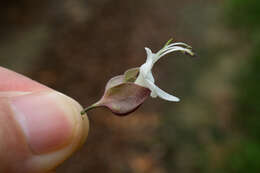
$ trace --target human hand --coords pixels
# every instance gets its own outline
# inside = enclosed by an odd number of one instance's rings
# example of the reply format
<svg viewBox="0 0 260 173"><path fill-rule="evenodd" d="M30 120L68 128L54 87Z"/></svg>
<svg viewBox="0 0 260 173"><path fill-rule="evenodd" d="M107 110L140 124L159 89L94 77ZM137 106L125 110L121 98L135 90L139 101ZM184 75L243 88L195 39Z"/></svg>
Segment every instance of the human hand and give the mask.
<svg viewBox="0 0 260 173"><path fill-rule="evenodd" d="M89 128L89 122L87 118L82 119L80 112L82 108L76 101L62 94L32 80L26 77L4 68L0 67L0 173L46 173L51 171L58 165L71 155L85 140L87 136Z"/></svg>

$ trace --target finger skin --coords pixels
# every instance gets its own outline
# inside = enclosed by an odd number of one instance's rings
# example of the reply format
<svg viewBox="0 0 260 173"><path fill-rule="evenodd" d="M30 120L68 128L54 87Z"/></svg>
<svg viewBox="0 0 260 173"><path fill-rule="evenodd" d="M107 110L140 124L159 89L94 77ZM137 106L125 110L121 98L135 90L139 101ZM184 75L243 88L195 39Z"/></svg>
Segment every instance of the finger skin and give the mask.
<svg viewBox="0 0 260 173"><path fill-rule="evenodd" d="M26 77L4 68L0 67L0 144L0 173L45 173L49 172L71 155L79 146L83 144L88 134L89 124L87 116L83 120L80 114L82 107L74 100L41 84ZM49 140L48 135L51 139L51 145L55 145L55 136L57 133L57 139L61 133L61 128L54 129L57 127L66 127L62 130L68 128L64 136L68 133L67 142L60 146L52 148L52 150L41 150L45 152L35 152L30 145L31 144L28 140L35 142L34 138L37 138L37 129L30 139L19 121L21 115L14 109L13 104L17 102L17 100L22 103L22 99L28 95L39 95L42 94L50 94L54 98L52 105L59 107L60 112L54 115L48 116L46 114L46 118L53 118L55 121L55 116L62 117L55 122L52 126L52 131L40 126L42 125L39 121L39 129L46 130L38 133L43 135L45 140ZM44 118L44 114L42 115L35 113L33 119L37 119L37 117ZM63 118L69 121L62 122L58 121Z"/></svg>
<svg viewBox="0 0 260 173"><path fill-rule="evenodd" d="M0 128L1 126L0 135L0 140L1 138L0 147L0 162L1 160L0 172L13 172L10 167L13 167L15 170L14 166L15 164L17 168L19 167L23 168L22 164L22 160L27 160L30 156L30 151L29 151L23 134L18 125L14 119L13 116L8 116L13 113L12 112L8 104L7 98L1 98L0 101Z"/></svg>
<svg viewBox="0 0 260 173"><path fill-rule="evenodd" d="M51 89L29 78L17 73L2 67L0 67L0 92L14 91L17 92L19 91L24 92L35 92L45 90L51 90Z"/></svg>

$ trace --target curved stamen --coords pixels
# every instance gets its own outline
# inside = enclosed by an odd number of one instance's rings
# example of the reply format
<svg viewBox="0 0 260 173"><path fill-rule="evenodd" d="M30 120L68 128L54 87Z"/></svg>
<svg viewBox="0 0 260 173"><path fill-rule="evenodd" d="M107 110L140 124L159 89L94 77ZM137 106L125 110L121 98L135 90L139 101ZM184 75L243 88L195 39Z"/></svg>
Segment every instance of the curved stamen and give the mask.
<svg viewBox="0 0 260 173"><path fill-rule="evenodd" d="M155 54L158 56L169 50L176 49L176 48L181 49L190 49L186 51L191 55L193 55L193 53L191 53L192 51L191 49L193 48L187 44L180 42L175 42L177 43L173 43L165 46Z"/></svg>
<svg viewBox="0 0 260 173"><path fill-rule="evenodd" d="M185 43L181 42L178 42L170 44L167 46L166 47L180 46L182 46L186 48L192 49L193 48L189 45Z"/></svg>
<svg viewBox="0 0 260 173"><path fill-rule="evenodd" d="M158 61L159 59L167 54L172 53L170 52L180 51L185 52L192 56L195 54L192 52L192 50L185 48L177 46L174 47L170 48L167 48L161 52L159 52L155 55L157 56L154 56L154 63Z"/></svg>
<svg viewBox="0 0 260 173"><path fill-rule="evenodd" d="M162 53L159 55L159 56L167 54L171 52L173 51L171 50L176 51L183 51L188 53L192 55L193 53L191 49L184 48L182 47L177 46L166 50Z"/></svg>

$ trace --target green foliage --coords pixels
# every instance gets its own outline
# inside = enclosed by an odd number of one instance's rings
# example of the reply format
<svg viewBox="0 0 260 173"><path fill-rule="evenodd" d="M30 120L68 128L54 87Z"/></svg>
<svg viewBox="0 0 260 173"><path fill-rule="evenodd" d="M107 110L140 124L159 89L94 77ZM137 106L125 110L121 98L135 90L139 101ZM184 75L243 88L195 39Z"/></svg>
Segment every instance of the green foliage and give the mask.
<svg viewBox="0 0 260 173"><path fill-rule="evenodd" d="M247 172L252 173L256 173L260 172L260 123L260 78L260 36L259 38L260 32L260 0L230 0L228 7L228 12L230 19L230 23L236 26L244 29L248 31L248 35L253 46L252 49L253 50L250 59L248 67L245 69L241 70L241 74L239 78L238 93L237 103L238 109L236 117L237 120L243 135L240 145L236 148L234 152L230 154L228 160L226 169L230 172L241 173Z"/></svg>
<svg viewBox="0 0 260 173"><path fill-rule="evenodd" d="M260 12L260 1L258 0L229 0L228 3L227 8L228 6L228 16L233 20L229 20L231 24L235 24L237 26L249 29L255 29L259 27L260 27L260 23L259 21L260 15L259 10Z"/></svg>
<svg viewBox="0 0 260 173"><path fill-rule="evenodd" d="M251 61L249 67L249 68L242 78L240 82L238 99L239 103L238 104L239 108L238 109L240 121L240 124L244 127L247 132L247 135L257 139L260 139L260 123L259 125L260 119L260 99L259 101L260 95L259 89L260 87L260 67L259 69L260 63L260 52L256 47L256 54L251 57Z"/></svg>
<svg viewBox="0 0 260 173"><path fill-rule="evenodd" d="M256 142L258 141L247 139L245 139L233 154L229 157L227 161L227 165L226 169L228 172L241 173L246 173L244 172L251 173L259 173L260 167L259 161L260 159L260 143Z"/></svg>

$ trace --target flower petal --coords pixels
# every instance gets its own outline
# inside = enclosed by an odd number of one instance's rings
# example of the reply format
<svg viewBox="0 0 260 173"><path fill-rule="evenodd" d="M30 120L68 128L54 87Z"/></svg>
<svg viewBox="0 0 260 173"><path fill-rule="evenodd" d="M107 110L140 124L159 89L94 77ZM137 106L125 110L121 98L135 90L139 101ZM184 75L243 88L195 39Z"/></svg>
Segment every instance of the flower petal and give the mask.
<svg viewBox="0 0 260 173"><path fill-rule="evenodd" d="M152 53L151 49L150 49L146 47L145 46L145 50L147 54L147 60L153 57L154 54Z"/></svg>
<svg viewBox="0 0 260 173"><path fill-rule="evenodd" d="M153 82L155 81L153 76L152 74L151 67L150 69L148 68L149 64L152 60L149 60L149 63L147 62L140 67L139 74L137 78L134 83L135 83L141 86L146 87L148 88L146 80L149 80ZM153 94L151 94L155 96L153 97L157 97Z"/></svg>
<svg viewBox="0 0 260 173"><path fill-rule="evenodd" d="M148 73L146 77L147 80L149 80L154 83L155 81L155 80L152 74L152 71L148 72Z"/></svg>
<svg viewBox="0 0 260 173"><path fill-rule="evenodd" d="M140 68L139 74L143 75L145 78L148 74L149 73L150 73L152 69L154 62L153 64L153 59L147 59L147 60Z"/></svg>
<svg viewBox="0 0 260 173"><path fill-rule="evenodd" d="M145 79L145 86L149 88L151 91L151 92L150 96L154 98L156 98L158 96L155 90L154 91L152 87L148 87L151 85L146 81L149 81L153 83L155 82L154 78L152 74L152 72L151 72L149 73L148 73Z"/></svg>
<svg viewBox="0 0 260 173"><path fill-rule="evenodd" d="M165 100L177 102L181 101L180 100L180 99L165 92L158 87L152 82L148 80L146 81L148 85L149 83L149 87L152 92L156 92L157 95L161 98Z"/></svg>

